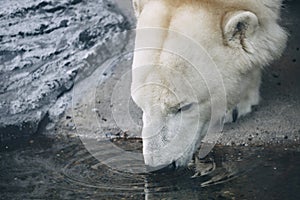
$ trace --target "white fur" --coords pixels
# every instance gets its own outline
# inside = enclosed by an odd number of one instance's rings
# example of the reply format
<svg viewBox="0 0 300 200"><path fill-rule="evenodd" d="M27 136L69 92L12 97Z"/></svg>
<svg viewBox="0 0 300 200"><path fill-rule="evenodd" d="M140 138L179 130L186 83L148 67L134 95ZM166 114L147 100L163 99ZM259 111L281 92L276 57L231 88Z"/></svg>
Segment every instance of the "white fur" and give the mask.
<svg viewBox="0 0 300 200"><path fill-rule="evenodd" d="M239 117L251 112L251 106L259 103L259 88L261 80L261 69L275 59L280 57L285 47L287 39L287 34L279 25L281 0L133 0L134 6L138 19L137 28L160 28L177 32L189 38L204 48L216 64L226 91L227 103L227 121L232 121L232 110L238 109ZM157 50L139 50L135 52L133 66L132 98L143 111L143 152L146 165L156 168L175 162L177 166L182 166L187 164L198 147L207 129L210 119L211 98L215 92L214 98L218 98L218 87L211 91L207 89L205 77L199 77L196 72L203 66L208 64L204 57L193 57L196 49L190 47L184 42L180 42L180 38L174 34L163 32L149 32L149 34L156 34L154 38L138 32L136 38L136 48L148 42L157 47ZM191 55L191 59L199 63L194 70L189 63L178 56L163 50L175 48ZM198 133L196 137L188 135L195 126ZM176 113L181 106L186 106L180 114ZM172 141L176 136L180 136L180 140ZM188 142L189 148L185 147Z"/></svg>

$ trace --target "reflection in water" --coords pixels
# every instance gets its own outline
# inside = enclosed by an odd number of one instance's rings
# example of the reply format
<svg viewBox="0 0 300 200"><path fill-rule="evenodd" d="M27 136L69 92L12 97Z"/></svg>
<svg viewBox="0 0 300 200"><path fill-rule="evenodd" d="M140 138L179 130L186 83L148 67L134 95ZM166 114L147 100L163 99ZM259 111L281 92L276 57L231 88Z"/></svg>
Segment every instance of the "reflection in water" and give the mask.
<svg viewBox="0 0 300 200"><path fill-rule="evenodd" d="M81 199L85 198L92 199L207 199L263 199L271 197L267 199L299 199L300 195L300 152L295 150L281 148L243 147L226 147L216 146L213 152L204 160L195 159L195 163L188 168L171 172L147 174L136 174L113 170L101 163L88 152L77 138L62 138L51 139L38 137L21 142L18 142L18 146L2 145L0 155L1 162L0 169L0 180L1 199ZM131 151L140 151L142 145L139 139L116 139L112 141L121 148Z"/></svg>

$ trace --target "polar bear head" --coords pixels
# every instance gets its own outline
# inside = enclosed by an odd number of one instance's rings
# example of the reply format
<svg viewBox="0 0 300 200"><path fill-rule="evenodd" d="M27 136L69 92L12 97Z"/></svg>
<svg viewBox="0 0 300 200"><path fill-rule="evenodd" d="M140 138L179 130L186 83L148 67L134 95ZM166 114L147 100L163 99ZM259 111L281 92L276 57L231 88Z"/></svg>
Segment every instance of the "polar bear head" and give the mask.
<svg viewBox="0 0 300 200"><path fill-rule="evenodd" d="M136 46L133 64L131 94L134 101L143 111L143 128L142 132L143 144L143 152L145 164L154 170L170 165L177 167L184 166L188 163L199 146L211 123L212 109L212 103L226 102L224 112L217 113L220 119L224 117L225 113L235 109L240 105L239 109L244 109L244 113L248 112L245 108L250 104L256 104L258 100L258 91L260 80L260 69L281 55L286 45L287 33L279 26L281 0L132 0L137 18Z"/></svg>

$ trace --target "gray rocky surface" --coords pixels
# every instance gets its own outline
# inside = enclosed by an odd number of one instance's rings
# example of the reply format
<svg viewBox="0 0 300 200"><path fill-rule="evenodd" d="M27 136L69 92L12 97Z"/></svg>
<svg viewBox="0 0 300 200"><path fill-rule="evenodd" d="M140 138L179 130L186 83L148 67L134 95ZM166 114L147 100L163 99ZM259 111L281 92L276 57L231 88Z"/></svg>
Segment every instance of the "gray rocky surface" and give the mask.
<svg viewBox="0 0 300 200"><path fill-rule="evenodd" d="M45 1L41 0L33 1L29 0L21 1L2 0L0 10L0 141L25 135L29 135L37 132L42 121L47 121L48 116L55 118L62 113L70 101L69 97L64 95L67 91L71 90L75 82L90 74L97 66L90 65L91 61L103 62L109 57L122 49L122 43L114 40L120 40L117 35L124 34L124 30L128 29L128 22L120 13L115 11L114 5L105 0L94 1L90 0L65 0L61 1L55 0Z"/></svg>

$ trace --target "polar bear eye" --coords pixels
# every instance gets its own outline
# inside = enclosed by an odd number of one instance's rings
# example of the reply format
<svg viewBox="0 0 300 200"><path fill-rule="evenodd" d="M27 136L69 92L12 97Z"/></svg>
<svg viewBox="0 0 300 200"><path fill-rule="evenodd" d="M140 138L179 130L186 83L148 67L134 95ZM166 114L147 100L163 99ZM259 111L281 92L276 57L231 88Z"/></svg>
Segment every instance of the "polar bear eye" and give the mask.
<svg viewBox="0 0 300 200"><path fill-rule="evenodd" d="M177 110L177 114L178 113L189 110L192 106L194 104L192 103L185 105L181 107Z"/></svg>

